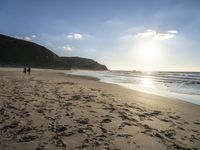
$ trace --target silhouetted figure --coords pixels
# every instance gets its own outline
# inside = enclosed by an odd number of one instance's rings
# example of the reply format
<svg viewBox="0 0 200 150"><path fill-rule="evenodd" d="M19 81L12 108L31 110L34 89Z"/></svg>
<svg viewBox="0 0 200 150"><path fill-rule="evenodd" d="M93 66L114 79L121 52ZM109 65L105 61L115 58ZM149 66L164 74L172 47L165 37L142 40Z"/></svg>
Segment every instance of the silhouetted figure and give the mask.
<svg viewBox="0 0 200 150"><path fill-rule="evenodd" d="M28 67L27 71L30 76L31 70L31 69L32 68Z"/></svg>
<svg viewBox="0 0 200 150"><path fill-rule="evenodd" d="M25 66L23 69L23 73L26 74L26 70L27 71Z"/></svg>

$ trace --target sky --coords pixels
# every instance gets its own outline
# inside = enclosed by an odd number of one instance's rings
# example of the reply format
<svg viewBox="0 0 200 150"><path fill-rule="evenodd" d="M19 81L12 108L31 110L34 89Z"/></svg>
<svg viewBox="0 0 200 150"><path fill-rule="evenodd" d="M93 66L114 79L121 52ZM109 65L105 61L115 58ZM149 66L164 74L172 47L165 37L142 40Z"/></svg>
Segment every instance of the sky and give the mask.
<svg viewBox="0 0 200 150"><path fill-rule="evenodd" d="M79 56L93 59L105 65L112 70L145 70L196 71L200 71L200 0L123 0L0 0L0 33L40 44L48 48L60 56Z"/></svg>

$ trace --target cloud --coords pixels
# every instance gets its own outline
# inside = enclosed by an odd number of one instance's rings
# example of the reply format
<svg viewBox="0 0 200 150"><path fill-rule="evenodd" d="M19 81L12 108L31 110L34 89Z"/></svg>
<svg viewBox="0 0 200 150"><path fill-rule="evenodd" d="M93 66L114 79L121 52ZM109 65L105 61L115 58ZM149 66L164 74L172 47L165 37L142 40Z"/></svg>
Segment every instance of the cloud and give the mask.
<svg viewBox="0 0 200 150"><path fill-rule="evenodd" d="M24 40L28 41L32 41L33 39L30 37L24 37Z"/></svg>
<svg viewBox="0 0 200 150"><path fill-rule="evenodd" d="M172 38L176 35L175 34L167 33L157 33L154 37L153 35L153 40L158 40L162 41L163 40L167 40Z"/></svg>
<svg viewBox="0 0 200 150"><path fill-rule="evenodd" d="M170 30L165 33L160 33L155 30L149 29L144 32L142 32L135 34L129 34L125 35L120 38L122 40L124 40L128 41L126 40L141 39L145 39L149 38L147 39L157 40L161 41L170 39L174 37L178 32L179 31L174 30Z"/></svg>
<svg viewBox="0 0 200 150"><path fill-rule="evenodd" d="M19 36L15 36L15 38L28 41L34 41L32 40L38 36L34 35L30 35L32 36L27 36L23 37Z"/></svg>
<svg viewBox="0 0 200 150"><path fill-rule="evenodd" d="M167 40L173 38L178 32L175 30L171 30L167 31L167 33L158 33L153 36L153 40Z"/></svg>
<svg viewBox="0 0 200 150"><path fill-rule="evenodd" d="M82 40L83 39L83 35L79 33L70 33L72 34L68 34L67 37L69 39L78 40Z"/></svg>
<svg viewBox="0 0 200 150"><path fill-rule="evenodd" d="M45 43L46 46L52 46L54 45L50 42Z"/></svg>
<svg viewBox="0 0 200 150"><path fill-rule="evenodd" d="M32 38L36 38L38 36L34 35L31 35Z"/></svg>
<svg viewBox="0 0 200 150"><path fill-rule="evenodd" d="M155 30L150 29L146 30L147 31L140 33L138 33L134 36L141 38L148 38L156 35L157 33Z"/></svg>
<svg viewBox="0 0 200 150"><path fill-rule="evenodd" d="M85 33L81 34L82 33L71 33L69 34L63 34L62 36L65 38L72 40L81 40L91 38L93 38L93 36L89 34Z"/></svg>
<svg viewBox="0 0 200 150"><path fill-rule="evenodd" d="M93 38L95 37L89 34L85 33L81 35L85 38Z"/></svg>
<svg viewBox="0 0 200 150"><path fill-rule="evenodd" d="M134 35L128 34L126 35L124 35L120 37L120 40L124 41L128 41L134 39L136 37Z"/></svg>
<svg viewBox="0 0 200 150"><path fill-rule="evenodd" d="M61 50L70 51L74 49L69 45L62 45L64 46L59 46L58 49L63 49Z"/></svg>
<svg viewBox="0 0 200 150"><path fill-rule="evenodd" d="M177 34L178 32L179 31L173 30L169 30L168 33Z"/></svg>

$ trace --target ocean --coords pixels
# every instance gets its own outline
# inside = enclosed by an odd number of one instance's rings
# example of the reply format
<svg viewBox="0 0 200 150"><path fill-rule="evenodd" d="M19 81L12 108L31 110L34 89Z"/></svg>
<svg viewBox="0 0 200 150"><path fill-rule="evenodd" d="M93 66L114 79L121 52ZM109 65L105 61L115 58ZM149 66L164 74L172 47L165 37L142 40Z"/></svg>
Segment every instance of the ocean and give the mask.
<svg viewBox="0 0 200 150"><path fill-rule="evenodd" d="M81 76L85 76L98 78L101 82L116 84L123 86L127 88L144 92L171 98L175 98L181 100L200 105L200 72L152 72L130 71L89 71L77 70L73 70L69 72L66 73L68 74Z"/></svg>

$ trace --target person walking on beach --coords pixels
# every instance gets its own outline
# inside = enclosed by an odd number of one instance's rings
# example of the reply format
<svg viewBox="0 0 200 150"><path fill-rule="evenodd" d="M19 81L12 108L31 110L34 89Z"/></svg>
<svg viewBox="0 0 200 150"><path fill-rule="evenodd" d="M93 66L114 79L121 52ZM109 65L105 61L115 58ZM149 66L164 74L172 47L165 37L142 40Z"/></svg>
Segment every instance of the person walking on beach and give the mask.
<svg viewBox="0 0 200 150"><path fill-rule="evenodd" d="M32 68L28 67L27 71L30 76L31 70L31 69Z"/></svg>
<svg viewBox="0 0 200 150"><path fill-rule="evenodd" d="M24 67L23 70L24 75L25 75L27 70L26 71L26 67Z"/></svg>

